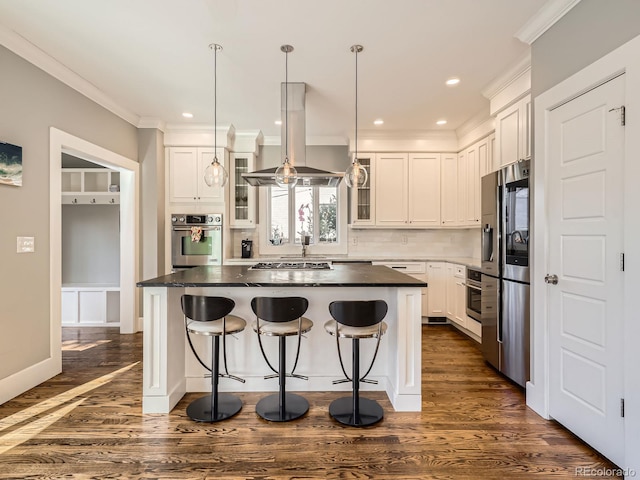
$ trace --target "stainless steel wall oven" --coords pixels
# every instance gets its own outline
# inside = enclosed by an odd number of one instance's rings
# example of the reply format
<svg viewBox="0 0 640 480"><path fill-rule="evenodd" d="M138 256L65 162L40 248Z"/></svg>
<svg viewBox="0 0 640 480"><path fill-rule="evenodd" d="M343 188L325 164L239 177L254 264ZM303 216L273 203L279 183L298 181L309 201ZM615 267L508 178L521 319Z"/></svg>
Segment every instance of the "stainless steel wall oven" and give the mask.
<svg viewBox="0 0 640 480"><path fill-rule="evenodd" d="M465 286L466 288L466 312L467 316L478 322L481 322L481 274L480 270L467 267L467 273Z"/></svg>
<svg viewBox="0 0 640 480"><path fill-rule="evenodd" d="M171 214L171 221L172 228L171 237L171 260L173 269L186 268L203 265L222 265L222 214Z"/></svg>

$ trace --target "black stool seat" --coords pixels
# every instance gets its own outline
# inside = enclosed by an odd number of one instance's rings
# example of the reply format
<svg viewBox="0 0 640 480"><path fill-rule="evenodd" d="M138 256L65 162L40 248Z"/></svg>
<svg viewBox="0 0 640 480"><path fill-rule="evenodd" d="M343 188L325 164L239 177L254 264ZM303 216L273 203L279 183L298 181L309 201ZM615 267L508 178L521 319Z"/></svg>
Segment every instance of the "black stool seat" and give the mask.
<svg viewBox="0 0 640 480"><path fill-rule="evenodd" d="M359 386L360 382L371 383L377 383L377 381L365 379L372 369L377 354L381 338L387 330L387 324L383 321L388 309L386 302L379 300L371 301L334 301L329 306L329 310L333 319L325 323L325 330L336 338L339 359L345 379L333 381L334 384L350 381L352 385L352 396L336 399L330 404L329 412L332 417L339 422L346 425L360 427L372 425L382 420L384 414L382 408L376 401L361 397L359 393ZM365 374L360 376L360 363L359 340L365 338L376 338L377 342L371 363ZM344 367L339 339L346 338L352 340L352 374L350 378Z"/></svg>
<svg viewBox="0 0 640 480"><path fill-rule="evenodd" d="M263 398L256 404L256 413L265 420L279 422L294 420L306 414L309 408L309 402L303 397L286 391L285 384L286 377L292 377L304 379L308 378L295 373L299 355L302 335L312 328L314 322L303 316L308 307L308 299L301 297L254 297L251 302L252 309L256 316L256 320L251 326L258 335L259 346L267 364L274 374L265 376L265 378L279 378L279 392ZM264 350L261 339L262 335L279 337L279 364L277 370L270 362ZM294 364L290 373L286 373L286 337L298 335L296 355Z"/></svg>
<svg viewBox="0 0 640 480"><path fill-rule="evenodd" d="M221 297L190 295L184 295L180 298L185 321L185 328L189 345L200 364L211 373L211 381L212 389L211 394L196 399L187 406L186 412L191 419L201 422L215 422L227 419L238 413L242 407L242 401L236 396L230 394L218 392L218 385L219 377L231 378L244 383L244 379L228 374L226 355L226 335L239 333L245 329L247 321L230 313L235 306L235 302L229 298ZM212 351L211 366L207 365L199 356L191 340L190 333L212 337ZM219 373L220 337L223 341L224 374Z"/></svg>

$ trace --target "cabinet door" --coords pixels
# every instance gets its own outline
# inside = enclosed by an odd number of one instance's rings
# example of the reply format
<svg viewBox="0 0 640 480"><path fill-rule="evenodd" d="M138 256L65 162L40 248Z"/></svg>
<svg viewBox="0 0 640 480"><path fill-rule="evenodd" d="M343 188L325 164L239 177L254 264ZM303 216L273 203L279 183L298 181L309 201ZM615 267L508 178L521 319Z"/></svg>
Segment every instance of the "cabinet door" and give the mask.
<svg viewBox="0 0 640 480"><path fill-rule="evenodd" d="M522 125L520 125L522 150L520 153L522 159L531 159L532 143L532 137L531 133L532 129L531 120L532 122L531 101L531 97L527 95L520 103Z"/></svg>
<svg viewBox="0 0 640 480"><path fill-rule="evenodd" d="M255 168L254 153L246 154L234 153L231 157L229 172L230 211L230 227L235 228L255 228L255 191L256 187L251 186L241 177L242 173L252 172Z"/></svg>
<svg viewBox="0 0 640 480"><path fill-rule="evenodd" d="M458 186L457 180L458 176L458 154L442 154L441 167L441 222L443 226L453 226L457 224Z"/></svg>
<svg viewBox="0 0 640 480"><path fill-rule="evenodd" d="M195 182L197 186L197 200L209 203L224 203L224 191L226 187L209 187L204 180L204 173L206 168L213 162L215 155L215 149L211 148L198 148L198 167L195 173ZM218 161L227 168L225 160L225 153L223 149L218 149Z"/></svg>
<svg viewBox="0 0 640 480"><path fill-rule="evenodd" d="M457 279L455 276L455 269L453 264L446 264L446 317L450 320L457 323L456 320L457 307L456 296L456 285Z"/></svg>
<svg viewBox="0 0 640 480"><path fill-rule="evenodd" d="M480 224L480 164L481 144L475 144L472 148L467 151L466 159L466 167L465 171L466 175L465 210L465 225L474 226ZM485 142L482 147L482 154L486 155L487 146Z"/></svg>
<svg viewBox="0 0 640 480"><path fill-rule="evenodd" d="M457 192L457 216L456 225L463 226L467 224L467 211L468 195L469 195L467 182L468 174L468 164L467 160L468 156L466 151L460 153L458 156L458 172L457 183L458 187ZM472 151L472 154L475 158L475 151Z"/></svg>
<svg viewBox="0 0 640 480"><path fill-rule="evenodd" d="M408 191L409 225L419 227L429 227L440 226L441 185L440 174L441 154L410 154L408 172Z"/></svg>
<svg viewBox="0 0 640 480"><path fill-rule="evenodd" d="M520 103L516 103L498 114L496 118L496 144L497 166L502 167L509 164L517 162L520 157L520 152L522 151L520 130L520 126L523 122L521 117L522 113L520 107Z"/></svg>
<svg viewBox="0 0 640 480"><path fill-rule="evenodd" d="M197 201L197 179L196 174L198 167L197 149L189 147L185 148L173 147L169 149L169 196L170 202L180 203Z"/></svg>
<svg viewBox="0 0 640 480"><path fill-rule="evenodd" d="M367 170L368 178L366 184L358 188L354 187L350 189L351 215L351 221L352 225L367 226L371 226L375 225L375 179L376 175L374 154L368 153L358 154L360 164Z"/></svg>
<svg viewBox="0 0 640 480"><path fill-rule="evenodd" d="M408 187L407 183L408 175L408 155L400 153L398 154L376 154L376 176L375 180L376 196L376 226L406 226L408 222Z"/></svg>
<svg viewBox="0 0 640 480"><path fill-rule="evenodd" d="M429 317L442 317L446 316L445 312L446 308L446 262L429 262L427 265L427 281L428 285L427 289L428 305L427 311Z"/></svg>
<svg viewBox="0 0 640 480"><path fill-rule="evenodd" d="M455 296L455 315L453 320L459 325L466 328L466 287L464 283L464 278L460 278L456 277L454 282Z"/></svg>
<svg viewBox="0 0 640 480"><path fill-rule="evenodd" d="M490 157L490 149L491 135L482 140L477 143L477 150L479 170L479 178L491 172L492 167L489 159Z"/></svg>

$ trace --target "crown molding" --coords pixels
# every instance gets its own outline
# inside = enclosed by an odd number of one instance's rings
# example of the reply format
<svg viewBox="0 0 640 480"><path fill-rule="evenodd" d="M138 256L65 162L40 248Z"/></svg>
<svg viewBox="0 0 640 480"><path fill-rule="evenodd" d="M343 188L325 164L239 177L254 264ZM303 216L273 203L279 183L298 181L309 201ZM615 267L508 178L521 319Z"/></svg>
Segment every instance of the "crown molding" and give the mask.
<svg viewBox="0 0 640 480"><path fill-rule="evenodd" d="M524 75L530 75L531 65L531 53L529 50L524 56L501 75L493 80L487 87L481 91L482 95L490 100L514 83Z"/></svg>
<svg viewBox="0 0 640 480"><path fill-rule="evenodd" d="M144 128L155 129L165 132L167 127L166 123L162 120L154 117L141 117L138 123L137 128L144 129Z"/></svg>
<svg viewBox="0 0 640 480"><path fill-rule="evenodd" d="M579 0L549 0L515 35L516 38L524 43L530 45L550 28L577 4L581 1Z"/></svg>
<svg viewBox="0 0 640 480"><path fill-rule="evenodd" d="M455 132L458 138L464 137L469 134L474 130L482 125L486 122L492 120L488 106L478 112L457 128Z"/></svg>
<svg viewBox="0 0 640 480"><path fill-rule="evenodd" d="M137 127L140 121L140 117L126 108L120 105L92 84L52 57L20 35L0 24L0 44L22 58L86 97L124 120Z"/></svg>

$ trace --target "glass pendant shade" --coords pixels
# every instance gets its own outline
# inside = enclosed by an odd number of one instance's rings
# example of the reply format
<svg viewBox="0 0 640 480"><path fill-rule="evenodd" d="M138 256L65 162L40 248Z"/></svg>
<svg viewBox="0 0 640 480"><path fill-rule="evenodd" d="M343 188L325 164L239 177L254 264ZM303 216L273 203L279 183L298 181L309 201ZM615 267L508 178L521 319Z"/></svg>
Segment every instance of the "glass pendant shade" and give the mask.
<svg viewBox="0 0 640 480"><path fill-rule="evenodd" d="M285 158L284 163L277 168L275 172L275 178L276 184L282 188L286 188L293 189L296 185L298 180L298 176L297 171L293 165L291 165L288 158Z"/></svg>
<svg viewBox="0 0 640 480"><path fill-rule="evenodd" d="M222 165L218 161L217 157L215 157L211 164L207 166L205 170L204 179L206 184L211 187L223 187L227 182L228 178L228 174Z"/></svg>
<svg viewBox="0 0 640 480"><path fill-rule="evenodd" d="M352 163L345 172L344 178L346 185L350 188L357 187L361 187L365 185L368 178L368 174L366 169L359 163L358 159L354 157L354 161Z"/></svg>

